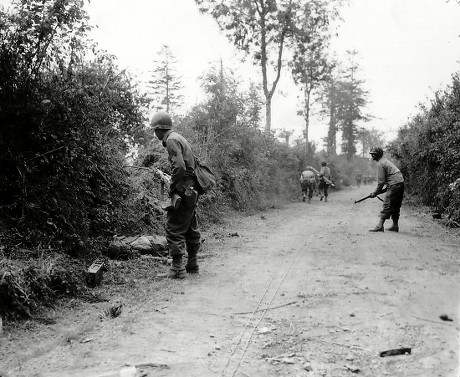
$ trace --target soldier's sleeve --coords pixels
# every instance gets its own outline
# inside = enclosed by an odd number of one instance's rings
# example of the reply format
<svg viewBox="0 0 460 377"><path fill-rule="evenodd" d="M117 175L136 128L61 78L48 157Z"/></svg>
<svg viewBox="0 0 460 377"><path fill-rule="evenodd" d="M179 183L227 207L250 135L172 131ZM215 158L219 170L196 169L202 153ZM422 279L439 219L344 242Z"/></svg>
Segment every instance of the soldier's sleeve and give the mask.
<svg viewBox="0 0 460 377"><path fill-rule="evenodd" d="M386 181L386 172L384 168L381 164L378 164L378 165L377 185L377 186L373 193L376 195L377 195L383 192L382 191Z"/></svg>
<svg viewBox="0 0 460 377"><path fill-rule="evenodd" d="M185 162L183 158L182 149L180 143L176 140L172 139L168 139L166 145L169 157L169 160L171 164L171 188L175 188L177 184L182 178L185 174L186 168Z"/></svg>

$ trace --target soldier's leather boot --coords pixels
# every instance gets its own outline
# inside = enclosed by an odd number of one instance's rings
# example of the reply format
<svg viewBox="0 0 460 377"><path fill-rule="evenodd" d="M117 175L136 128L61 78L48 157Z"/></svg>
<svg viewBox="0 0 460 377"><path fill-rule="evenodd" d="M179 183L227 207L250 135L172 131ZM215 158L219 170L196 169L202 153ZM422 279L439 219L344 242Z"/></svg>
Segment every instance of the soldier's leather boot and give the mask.
<svg viewBox="0 0 460 377"><path fill-rule="evenodd" d="M371 232L384 232L384 227L383 225L385 221L385 219L380 219L379 223L372 229L368 230Z"/></svg>
<svg viewBox="0 0 460 377"><path fill-rule="evenodd" d="M391 227L387 228L388 231L397 232L399 232L399 229L398 220L393 220L393 223Z"/></svg>
<svg viewBox="0 0 460 377"><path fill-rule="evenodd" d="M186 271L182 260L182 255L176 255L178 256L173 256L172 263L170 269L167 273L158 274L157 276L161 278L179 279L183 279L186 275Z"/></svg>
<svg viewBox="0 0 460 377"><path fill-rule="evenodd" d="M200 245L192 244L187 243L186 248L188 257L187 262L185 268L187 273L192 273L190 274L198 273L199 271L199 267L197 261L197 256L200 250Z"/></svg>
<svg viewBox="0 0 460 377"><path fill-rule="evenodd" d="M185 267L187 273L194 274L195 274L199 272L199 267L197 261L197 254L196 252L192 252L188 254L188 258L187 263Z"/></svg>

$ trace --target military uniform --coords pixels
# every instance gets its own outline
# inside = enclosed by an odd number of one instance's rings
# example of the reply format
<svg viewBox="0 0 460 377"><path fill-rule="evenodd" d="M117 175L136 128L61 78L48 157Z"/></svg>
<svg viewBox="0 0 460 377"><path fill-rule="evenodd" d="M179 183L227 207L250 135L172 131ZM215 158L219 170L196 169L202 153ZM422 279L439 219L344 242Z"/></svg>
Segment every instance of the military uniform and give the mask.
<svg viewBox="0 0 460 377"><path fill-rule="evenodd" d="M330 184L323 178L326 178L329 182L331 181L331 177L330 168L326 166L323 165L320 170L320 175L319 173L320 181L319 185L318 187L321 192L322 190L322 194L320 200L324 199L323 198L323 196L326 202L327 202L328 195L328 191Z"/></svg>
<svg viewBox="0 0 460 377"><path fill-rule="evenodd" d="M198 198L198 184L195 173L196 161L190 145L183 136L172 130L172 120L168 113L161 111L152 116L151 124L156 135L162 142L167 151L171 170L171 178L169 195L171 198L178 197L174 205L168 207L165 226L165 233L169 251L172 261L170 272L163 276L178 279L185 277L185 272L198 273L197 255L200 250L201 241L196 214L196 209ZM187 253L187 263L184 267L182 259Z"/></svg>
<svg viewBox="0 0 460 377"><path fill-rule="evenodd" d="M171 256L180 255L184 255L186 250L188 254L197 254L200 247L200 234L198 227L196 213L196 206L198 198L197 185L196 177L194 173L195 165L195 160L190 145L184 137L170 129L165 135L163 139L163 146L167 148L171 170L170 197L176 192L181 198L181 202L177 209L171 207L167 213L167 220L165 225L166 237L169 248L169 252Z"/></svg>
<svg viewBox="0 0 460 377"><path fill-rule="evenodd" d="M390 161L383 157L377 162L378 166L377 186L374 192L375 196L382 192L383 187L386 185L386 195L383 204L383 208L380 213L380 217L385 220L390 218L394 221L398 222L400 215L400 210L402 203L404 192L404 179L399 169Z"/></svg>
<svg viewBox="0 0 460 377"><path fill-rule="evenodd" d="M383 232L384 230L383 224L386 220L391 218L393 221L392 227L386 229L394 232L399 232L399 226L400 210L404 194L404 179L402 174L398 168L390 161L383 157L383 150L378 147L373 147L370 152L373 160L377 161L378 174L377 175L377 185L375 190L370 195L374 197L383 192L386 192L382 210L380 213L380 220L376 227L370 230L373 232Z"/></svg>
<svg viewBox="0 0 460 377"><path fill-rule="evenodd" d="M305 201L306 196L308 195L308 202L310 202L313 195L313 193L316 187L316 180L314 172L309 170L306 170L301 173L300 181L303 201Z"/></svg>

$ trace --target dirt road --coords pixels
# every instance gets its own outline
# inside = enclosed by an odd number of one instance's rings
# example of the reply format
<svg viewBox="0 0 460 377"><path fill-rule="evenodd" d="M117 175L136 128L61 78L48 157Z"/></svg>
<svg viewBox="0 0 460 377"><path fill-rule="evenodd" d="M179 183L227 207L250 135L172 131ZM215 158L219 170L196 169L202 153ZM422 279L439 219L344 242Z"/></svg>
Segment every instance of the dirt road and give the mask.
<svg viewBox="0 0 460 377"><path fill-rule="evenodd" d="M60 315L57 324L36 328L26 336L3 334L0 369L0 376L119 376L124 362L137 365L137 376L306 376L426 376L459 377L460 261L458 231L446 229L429 216L403 205L400 233L369 233L368 229L375 225L381 203L374 198L355 205L354 201L371 191L369 186L331 193L329 203L320 202L317 196L310 204L296 201L256 215L234 219L224 227L217 227L207 234L200 276L190 276L184 281L158 281L146 271L145 280L128 281L132 294L112 296L125 304L122 314L114 319L97 322L94 314L107 304L96 304ZM408 347L411 353L381 358L380 352Z"/></svg>

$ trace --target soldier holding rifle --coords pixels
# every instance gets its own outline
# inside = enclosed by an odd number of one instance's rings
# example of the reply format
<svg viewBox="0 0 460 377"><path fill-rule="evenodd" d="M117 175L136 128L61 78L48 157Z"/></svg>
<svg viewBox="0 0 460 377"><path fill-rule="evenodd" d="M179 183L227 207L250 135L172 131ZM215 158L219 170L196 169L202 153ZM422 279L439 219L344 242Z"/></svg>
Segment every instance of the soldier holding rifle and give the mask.
<svg viewBox="0 0 460 377"><path fill-rule="evenodd" d="M321 168L319 172L309 165L307 168L312 169L319 176L320 180L318 187L319 191L321 192L321 196L320 201L322 201L324 197L326 203L328 200L328 192L329 186L335 186L332 181L330 169L327 165L327 162L323 161L321 164Z"/></svg>
<svg viewBox="0 0 460 377"><path fill-rule="evenodd" d="M387 192L383 204L383 208L380 214L380 222L372 229L369 230L372 232L384 232L384 221L391 218L393 222L392 226L386 230L396 232L399 232L399 224L400 210L404 193L404 179L402 174L398 168L391 162L387 159L383 157L383 150L379 147L373 147L370 152L373 160L377 162L378 170L376 189L370 194L371 199L375 197L380 193Z"/></svg>

